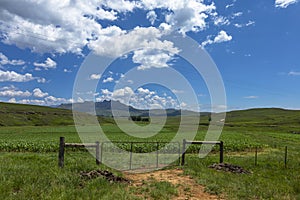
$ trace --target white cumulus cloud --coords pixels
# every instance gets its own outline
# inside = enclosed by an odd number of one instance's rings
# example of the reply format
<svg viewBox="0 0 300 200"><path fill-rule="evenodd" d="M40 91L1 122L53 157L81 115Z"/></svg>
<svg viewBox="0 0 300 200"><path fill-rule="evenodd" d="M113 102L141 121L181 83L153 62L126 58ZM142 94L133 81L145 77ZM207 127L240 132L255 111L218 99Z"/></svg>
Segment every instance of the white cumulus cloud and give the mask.
<svg viewBox="0 0 300 200"><path fill-rule="evenodd" d="M7 56L6 56L2 53L0 51L0 65L8 65L6 64L11 65L24 65L25 63L26 62L22 60L18 60L12 59L14 60L9 60Z"/></svg>
<svg viewBox="0 0 300 200"><path fill-rule="evenodd" d="M298 0L275 0L275 7L286 8L290 5L298 2Z"/></svg>
<svg viewBox="0 0 300 200"><path fill-rule="evenodd" d="M232 36L227 34L224 30L221 30L217 36L212 40L213 39L207 39L206 41L202 42L201 46L203 47L209 44L219 43L231 41L232 40Z"/></svg>
<svg viewBox="0 0 300 200"><path fill-rule="evenodd" d="M28 90L25 91L17 90L14 88L10 89L8 89L0 91L0 96L5 97L28 97L32 95Z"/></svg>
<svg viewBox="0 0 300 200"><path fill-rule="evenodd" d="M35 88L33 91L33 95L34 97L43 98L49 95L47 94L49 93L43 92L42 91L40 88Z"/></svg>
<svg viewBox="0 0 300 200"><path fill-rule="evenodd" d="M27 82L35 79L37 79L33 77L32 74L28 73L24 74L20 74L14 71L4 71L0 70L0 82Z"/></svg>
<svg viewBox="0 0 300 200"><path fill-rule="evenodd" d="M134 51L134 54L132 59L134 63L142 64L136 69L141 70L143 70L153 68L164 68L169 66L168 63L169 62L171 61L174 55L173 53L159 50L155 49L140 49L142 50L138 50Z"/></svg>
<svg viewBox="0 0 300 200"><path fill-rule="evenodd" d="M230 22L227 18L222 16L219 16L215 18L214 23L216 26L227 25L231 24L230 23Z"/></svg>
<svg viewBox="0 0 300 200"><path fill-rule="evenodd" d="M141 109L146 109L167 108L180 108L180 104L174 99L170 96L165 95L161 96L159 95L154 91L150 90L147 88L143 88L141 87L134 91L129 87L123 87L125 88L116 89L116 90L112 92L107 89L102 89L101 91L102 95L100 97L96 98L97 101L110 100L120 101L122 103Z"/></svg>
<svg viewBox="0 0 300 200"><path fill-rule="evenodd" d="M43 63L34 62L34 66L36 66L36 70L39 70L43 68L46 70L51 69L55 69L57 65L57 63L55 61L48 57Z"/></svg>
<svg viewBox="0 0 300 200"><path fill-rule="evenodd" d="M113 82L114 80L114 78L110 77L109 77L105 79L104 78L103 83Z"/></svg>
<svg viewBox="0 0 300 200"><path fill-rule="evenodd" d="M156 12L155 14L155 10L154 12L153 10L148 12L146 17L150 22L152 25L153 25L157 17Z"/></svg>
<svg viewBox="0 0 300 200"><path fill-rule="evenodd" d="M112 57L118 56L125 51L152 46L157 46L162 47L165 43L159 40L162 33L166 33L172 30L185 34L190 31L197 32L203 30L208 27L209 17L216 18L215 23L218 25L231 23L223 17L217 17L216 7L214 3L208 3L201 0L182 0L178 1L170 0L142 0L138 1L124 0L107 0L99 1L89 0L81 1L41 0L0 0L0 17L1 39L3 43L16 46L23 49L28 48L33 52L44 53L73 53L81 55L84 48L86 47L98 54ZM151 27L136 27L129 30L124 30L116 25L102 25L100 20L112 21L119 20L119 17L130 12L134 12L135 9L143 9L147 14L146 18L153 24L158 18L154 10L161 9L160 24L159 28ZM45 63L36 63L40 70L44 65L47 70L56 66Z"/></svg>
<svg viewBox="0 0 300 200"><path fill-rule="evenodd" d="M101 78L101 74L91 74L89 78L91 80L99 80Z"/></svg>

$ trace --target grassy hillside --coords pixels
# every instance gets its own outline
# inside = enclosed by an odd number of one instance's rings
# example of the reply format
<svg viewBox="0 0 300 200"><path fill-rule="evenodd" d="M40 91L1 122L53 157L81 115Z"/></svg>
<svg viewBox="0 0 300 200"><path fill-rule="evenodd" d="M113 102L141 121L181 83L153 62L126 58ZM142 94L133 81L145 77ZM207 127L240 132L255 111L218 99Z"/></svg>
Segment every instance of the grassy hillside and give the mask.
<svg viewBox="0 0 300 200"><path fill-rule="evenodd" d="M253 109L236 111L228 112L226 116L226 121L225 125L233 127L233 126L248 127L263 127L268 128L274 130L280 130L278 131L285 130L289 129L289 132L299 132L300 122L300 110L288 110L276 108L256 108L258 109Z"/></svg>
<svg viewBox="0 0 300 200"><path fill-rule="evenodd" d="M0 103L0 126L31 126L72 125L74 124L73 119L72 111L68 109L55 108L40 106L6 103ZM288 110L276 108L258 108L254 109L233 111L227 113L225 127L264 127L279 130L289 128L290 132L299 132L300 122L300 110ZM202 125L208 125L208 115L202 115L200 123ZM169 116L169 122L173 121L177 124L180 120L178 116ZM98 118L102 122L107 122L112 123L114 119L105 117Z"/></svg>
<svg viewBox="0 0 300 200"><path fill-rule="evenodd" d="M49 125L47 126L56 125L70 125L74 124L72 112L69 110L53 108L41 106L26 105L20 104L4 103L0 103L0 126L40 126Z"/></svg>

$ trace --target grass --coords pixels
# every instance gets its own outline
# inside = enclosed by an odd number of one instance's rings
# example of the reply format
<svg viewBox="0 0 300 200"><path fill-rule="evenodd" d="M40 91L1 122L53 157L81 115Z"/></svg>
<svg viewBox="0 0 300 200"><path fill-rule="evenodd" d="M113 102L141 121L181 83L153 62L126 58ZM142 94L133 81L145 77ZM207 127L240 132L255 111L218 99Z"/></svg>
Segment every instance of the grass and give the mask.
<svg viewBox="0 0 300 200"><path fill-rule="evenodd" d="M69 164L63 169L57 168L57 155L53 153L0 153L0 163L5 163L0 166L1 173L0 180L1 184L0 189L0 199L134 199L134 196L129 193L126 189L126 184L110 183L103 179L99 178L92 180L86 180L80 177L80 171L85 170L91 170L97 167L94 163L89 154L85 153L77 153L76 157L68 156L66 162Z"/></svg>
<svg viewBox="0 0 300 200"><path fill-rule="evenodd" d="M158 182L154 180L150 180L149 182L145 181L143 185L141 187L135 188L134 189L132 192L138 196L143 196L144 199L149 199L161 200L170 199L173 197L179 196L178 195L178 193L176 187L170 183L166 181L164 181Z"/></svg>
<svg viewBox="0 0 300 200"><path fill-rule="evenodd" d="M172 196L176 196L175 188L167 183L146 183L141 190L129 189L127 185L121 184L111 184L102 179L92 180L82 180L79 175L80 171L92 170L100 167L95 165L95 159L86 152L74 152L70 150L66 151L65 169L57 168L57 157L58 141L60 136L65 136L67 142L80 142L79 138L73 126L39 127L1 127L0 132L0 168L1 174L0 199L99 199L131 199L138 198L137 193L143 194L152 199L167 199ZM208 193L224 196L229 199L300 199L300 160L299 156L300 148L300 135L287 133L280 133L261 130L257 131L248 131L243 128L225 129L221 137L225 145L225 161L242 167L253 172L250 176L216 171L208 168L211 163L218 162L218 153L213 153L201 160L196 154L187 154L186 164L184 168L186 174L193 176L199 183L205 185ZM125 140L122 133L118 132L118 128L111 124L106 124L105 128L112 138ZM254 145L261 147L258 156L258 165L254 166ZM288 161L287 170L284 166L284 147L288 145ZM201 139L204 133L200 130L196 138ZM25 148L25 144L32 144L33 148ZM195 153L198 146L190 147ZM164 131L164 135L167 135L167 127ZM157 139L163 139L162 134ZM5 148L3 144L9 144ZM14 147L17 143L19 148ZM165 187L169 189L161 189Z"/></svg>
<svg viewBox="0 0 300 200"><path fill-rule="evenodd" d="M108 169L104 165L97 166L93 157L88 152L66 149L65 168L61 169L57 167L57 156L59 137L64 136L67 142L81 142L75 128L69 120L70 125L60 126L65 123L57 123L66 120L71 116L69 111L40 107L16 105L12 111L11 104L1 104L0 121L0 170L0 199L142 199L146 198L153 199L169 199L178 195L175 187L167 182L159 182L153 181L147 182L140 188L133 188L125 184L117 183L110 183L103 179L99 178L91 180L81 179L80 172L99 168ZM195 178L199 184L204 185L207 192L231 199L300 199L300 134L296 134L300 127L300 112L274 109L253 110L232 112L228 114L228 120L225 125L223 132L220 138L224 143L225 151L224 161L241 166L246 169L252 171L252 174L236 174L220 172L207 167L213 163L218 162L217 148L204 159L198 157L199 146L193 145L189 147L184 168L185 173ZM104 133L113 141L170 141L178 129L179 117L171 117L158 135L144 139L140 139L124 134L114 123L112 119L100 119ZM200 127L195 139L200 141L204 138L207 127L204 122L208 120L204 116L200 122ZM153 145L142 145L133 150L137 152L146 152L153 149ZM288 160L286 169L284 163L284 154L285 146L288 146ZM258 148L258 164L254 163L254 148ZM46 116L50 117L39 126L38 122L42 122ZM123 148L128 150L128 145L123 145ZM119 172L110 169L115 173L123 175ZM30 116L30 120L23 118Z"/></svg>

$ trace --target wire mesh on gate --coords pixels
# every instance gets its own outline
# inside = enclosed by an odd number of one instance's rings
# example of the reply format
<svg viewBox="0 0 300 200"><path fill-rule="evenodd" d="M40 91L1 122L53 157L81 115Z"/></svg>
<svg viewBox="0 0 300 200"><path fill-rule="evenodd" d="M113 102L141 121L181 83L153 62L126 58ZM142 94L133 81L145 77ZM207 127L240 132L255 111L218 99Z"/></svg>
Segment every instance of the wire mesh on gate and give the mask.
<svg viewBox="0 0 300 200"><path fill-rule="evenodd" d="M147 169L160 168L171 165L180 165L180 161L181 151L179 142L130 142L112 141L107 142L102 142L100 150L100 162L105 164L106 163L120 170L128 170Z"/></svg>

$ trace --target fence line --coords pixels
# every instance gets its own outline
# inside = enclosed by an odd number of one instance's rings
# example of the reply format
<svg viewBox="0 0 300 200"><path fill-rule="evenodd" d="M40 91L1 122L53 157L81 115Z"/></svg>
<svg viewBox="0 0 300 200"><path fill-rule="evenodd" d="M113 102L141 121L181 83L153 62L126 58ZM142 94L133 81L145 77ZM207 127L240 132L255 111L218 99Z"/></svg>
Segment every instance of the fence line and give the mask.
<svg viewBox="0 0 300 200"><path fill-rule="evenodd" d="M60 168L64 167L64 160L65 148L67 147L82 148L80 147L92 148L96 148L96 164L98 165L102 163L104 149L103 149L106 143L107 144L122 143L122 144L126 143L130 144L129 165L129 170L132 170L133 150L134 152L133 145L136 144L146 144L150 143L151 144L155 144L156 152L156 168L160 167L159 166L159 144L170 144L170 142L134 142L118 141L101 142L101 143L98 141L94 143L65 143L65 139L64 137L60 137L60 142L58 158L58 164ZM178 144L178 151L175 153L171 152L171 154L178 154L178 161L180 166L180 143L178 142L171 142L173 144Z"/></svg>

